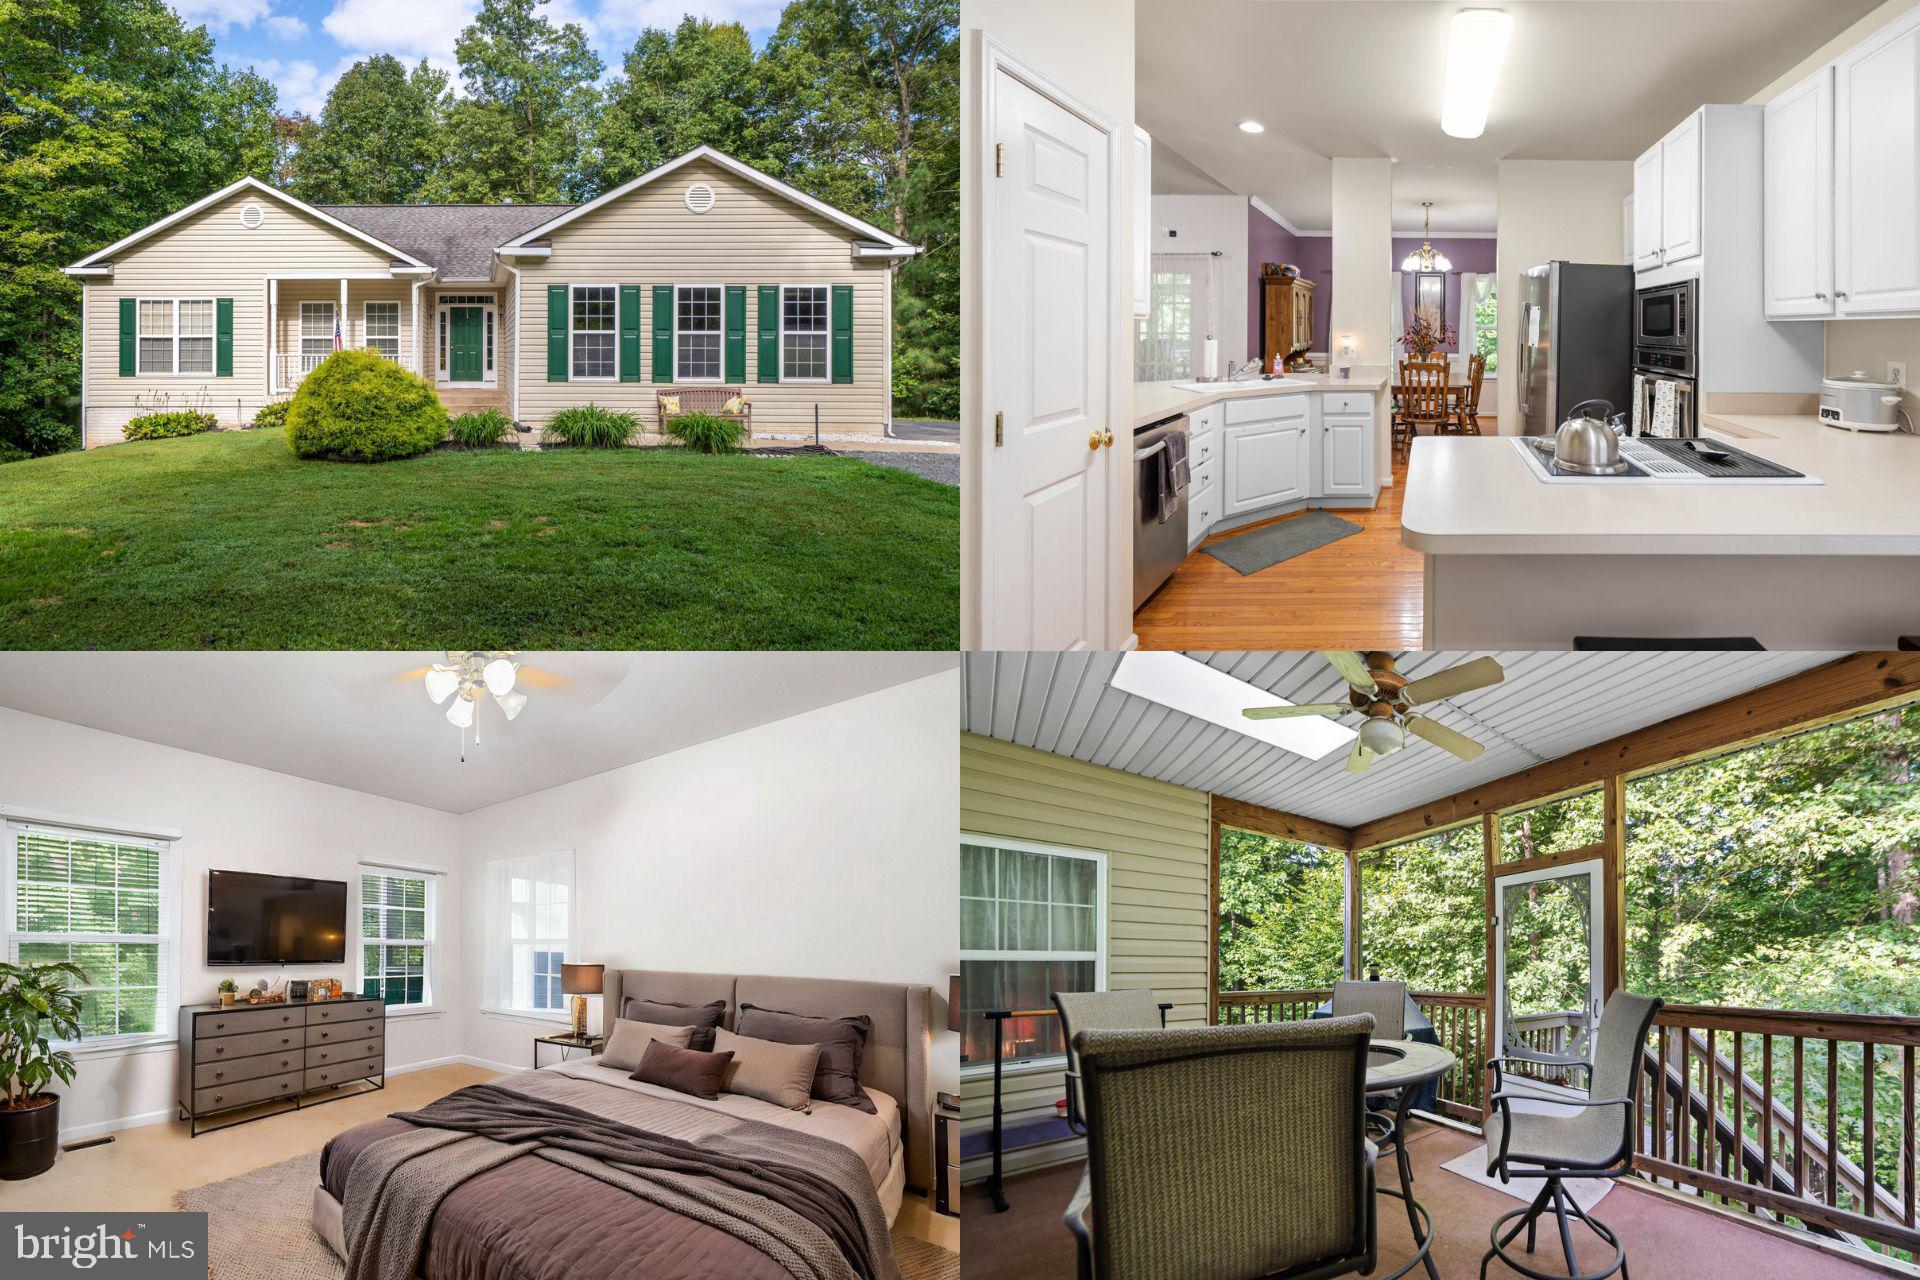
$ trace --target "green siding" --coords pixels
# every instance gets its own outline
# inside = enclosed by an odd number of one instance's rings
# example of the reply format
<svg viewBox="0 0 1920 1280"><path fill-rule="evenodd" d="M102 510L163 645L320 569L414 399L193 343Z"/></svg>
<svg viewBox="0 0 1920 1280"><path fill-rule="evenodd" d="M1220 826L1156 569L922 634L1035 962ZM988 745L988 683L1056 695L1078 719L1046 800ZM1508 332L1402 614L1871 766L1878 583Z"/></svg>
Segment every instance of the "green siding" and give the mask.
<svg viewBox="0 0 1920 1280"><path fill-rule="evenodd" d="M547 378L548 382L566 382L568 378L568 360L569 286L561 283L548 286L548 335Z"/></svg>
<svg viewBox="0 0 1920 1280"><path fill-rule="evenodd" d="M672 383L674 368L674 287L670 285L655 285L653 290L652 345L652 381L656 383Z"/></svg>
<svg viewBox="0 0 1920 1280"><path fill-rule="evenodd" d="M758 381L762 383L777 383L780 379L779 339L780 325L780 288L776 285L760 285L758 289Z"/></svg>
<svg viewBox="0 0 1920 1280"><path fill-rule="evenodd" d="M853 383L853 312L852 285L833 285L831 293L831 381L836 384Z"/></svg>
<svg viewBox="0 0 1920 1280"><path fill-rule="evenodd" d="M640 287L635 285L621 285L619 291L619 380L623 382L637 382L641 381L640 360L640 336L641 314Z"/></svg>
<svg viewBox="0 0 1920 1280"><path fill-rule="evenodd" d="M122 297L119 301L119 376L130 377L136 374L136 299Z"/></svg>
<svg viewBox="0 0 1920 1280"><path fill-rule="evenodd" d="M746 376L746 286L728 285L725 290L724 329L724 379L733 384L744 383Z"/></svg>
<svg viewBox="0 0 1920 1280"><path fill-rule="evenodd" d="M217 377L231 377L233 372L233 298L217 298L216 303L216 349L215 372Z"/></svg>

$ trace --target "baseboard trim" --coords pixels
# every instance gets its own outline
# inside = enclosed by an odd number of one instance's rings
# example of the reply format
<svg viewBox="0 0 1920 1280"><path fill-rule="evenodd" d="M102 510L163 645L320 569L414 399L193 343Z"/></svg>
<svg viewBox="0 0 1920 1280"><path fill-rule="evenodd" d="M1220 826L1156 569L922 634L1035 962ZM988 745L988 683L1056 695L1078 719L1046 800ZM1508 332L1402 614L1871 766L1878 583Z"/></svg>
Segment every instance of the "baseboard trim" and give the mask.
<svg viewBox="0 0 1920 1280"><path fill-rule="evenodd" d="M175 1118L177 1112L173 1107L99 1122L61 1129L58 1140L63 1144L74 1141L106 1135L133 1128L167 1122Z"/></svg>
<svg viewBox="0 0 1920 1280"><path fill-rule="evenodd" d="M523 1066L497 1062L469 1055L446 1059L449 1062L457 1062L503 1074L517 1073L529 1069Z"/></svg>

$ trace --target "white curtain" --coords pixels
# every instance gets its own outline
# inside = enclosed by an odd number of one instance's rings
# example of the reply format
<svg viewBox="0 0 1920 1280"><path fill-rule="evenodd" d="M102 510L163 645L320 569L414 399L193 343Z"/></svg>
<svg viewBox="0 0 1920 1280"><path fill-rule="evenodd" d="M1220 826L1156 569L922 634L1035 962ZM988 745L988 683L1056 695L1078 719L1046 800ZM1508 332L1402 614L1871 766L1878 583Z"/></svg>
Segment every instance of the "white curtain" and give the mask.
<svg viewBox="0 0 1920 1280"><path fill-rule="evenodd" d="M1390 322L1391 346L1391 368L1393 376L1397 377L1400 362L1406 358L1406 351L1403 339L1404 326L1403 272L1395 271L1391 276Z"/></svg>
<svg viewBox="0 0 1920 1280"><path fill-rule="evenodd" d="M1467 359L1477 350L1475 320L1475 302L1477 295L1479 277L1478 273L1462 272L1460 276L1460 311L1458 347L1459 356L1458 361L1463 377Z"/></svg>
<svg viewBox="0 0 1920 1280"><path fill-rule="evenodd" d="M484 1007L500 1010L559 1010L558 999L548 1000L535 987L536 970L558 972L554 956L569 957L572 952L574 854L567 851L494 860L487 864L486 952L484 966ZM557 991L557 975L550 985Z"/></svg>
<svg viewBox="0 0 1920 1280"><path fill-rule="evenodd" d="M1158 253L1151 255L1152 276L1149 315L1142 321L1136 357L1135 380L1149 382L1193 377L1201 374L1205 338L1219 336L1218 305L1213 277L1215 260L1210 254Z"/></svg>

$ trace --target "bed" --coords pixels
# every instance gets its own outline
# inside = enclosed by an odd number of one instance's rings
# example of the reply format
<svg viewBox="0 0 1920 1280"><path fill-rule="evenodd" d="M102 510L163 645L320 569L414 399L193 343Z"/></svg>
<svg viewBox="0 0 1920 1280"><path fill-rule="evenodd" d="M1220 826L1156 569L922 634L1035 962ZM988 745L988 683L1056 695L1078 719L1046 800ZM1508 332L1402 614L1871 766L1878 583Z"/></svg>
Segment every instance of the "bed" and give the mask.
<svg viewBox="0 0 1920 1280"><path fill-rule="evenodd" d="M840 980L608 969L602 1017L608 1027L629 998L694 1005L725 1000L724 1027L733 1031L741 1004L819 1017L866 1016L873 1020L858 1078L876 1114L816 1099L805 1113L733 1093L708 1101L637 1081L595 1058L558 1064L459 1091L416 1112L396 1114L337 1134L324 1149L313 1205L314 1228L348 1264L354 1280L619 1280L644 1275L650 1280L894 1280L888 1231L907 1192L932 1185L929 986ZM359 1245L357 1264L346 1245L350 1233Z"/></svg>

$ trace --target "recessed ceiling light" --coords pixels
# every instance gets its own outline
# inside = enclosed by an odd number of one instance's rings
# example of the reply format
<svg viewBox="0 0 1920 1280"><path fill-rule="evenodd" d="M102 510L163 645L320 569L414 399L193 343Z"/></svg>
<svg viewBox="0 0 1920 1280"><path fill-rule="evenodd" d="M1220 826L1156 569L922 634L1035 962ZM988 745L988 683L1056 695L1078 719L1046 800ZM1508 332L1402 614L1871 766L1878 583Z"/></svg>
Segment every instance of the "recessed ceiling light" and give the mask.
<svg viewBox="0 0 1920 1280"><path fill-rule="evenodd" d="M1348 748L1357 732L1322 716L1310 716L1254 721L1241 714L1249 706L1294 705L1266 690L1175 652L1131 651L1124 655L1111 681L1112 687L1314 760Z"/></svg>
<svg viewBox="0 0 1920 1280"><path fill-rule="evenodd" d="M1264 132L1264 125L1257 120L1247 119L1239 122L1238 127L1240 131L1250 134L1259 134Z"/></svg>
<svg viewBox="0 0 1920 1280"><path fill-rule="evenodd" d="M1478 138L1483 133L1491 101L1510 38L1514 20L1502 10L1473 8L1460 10L1450 21L1441 127L1447 135L1465 139Z"/></svg>

